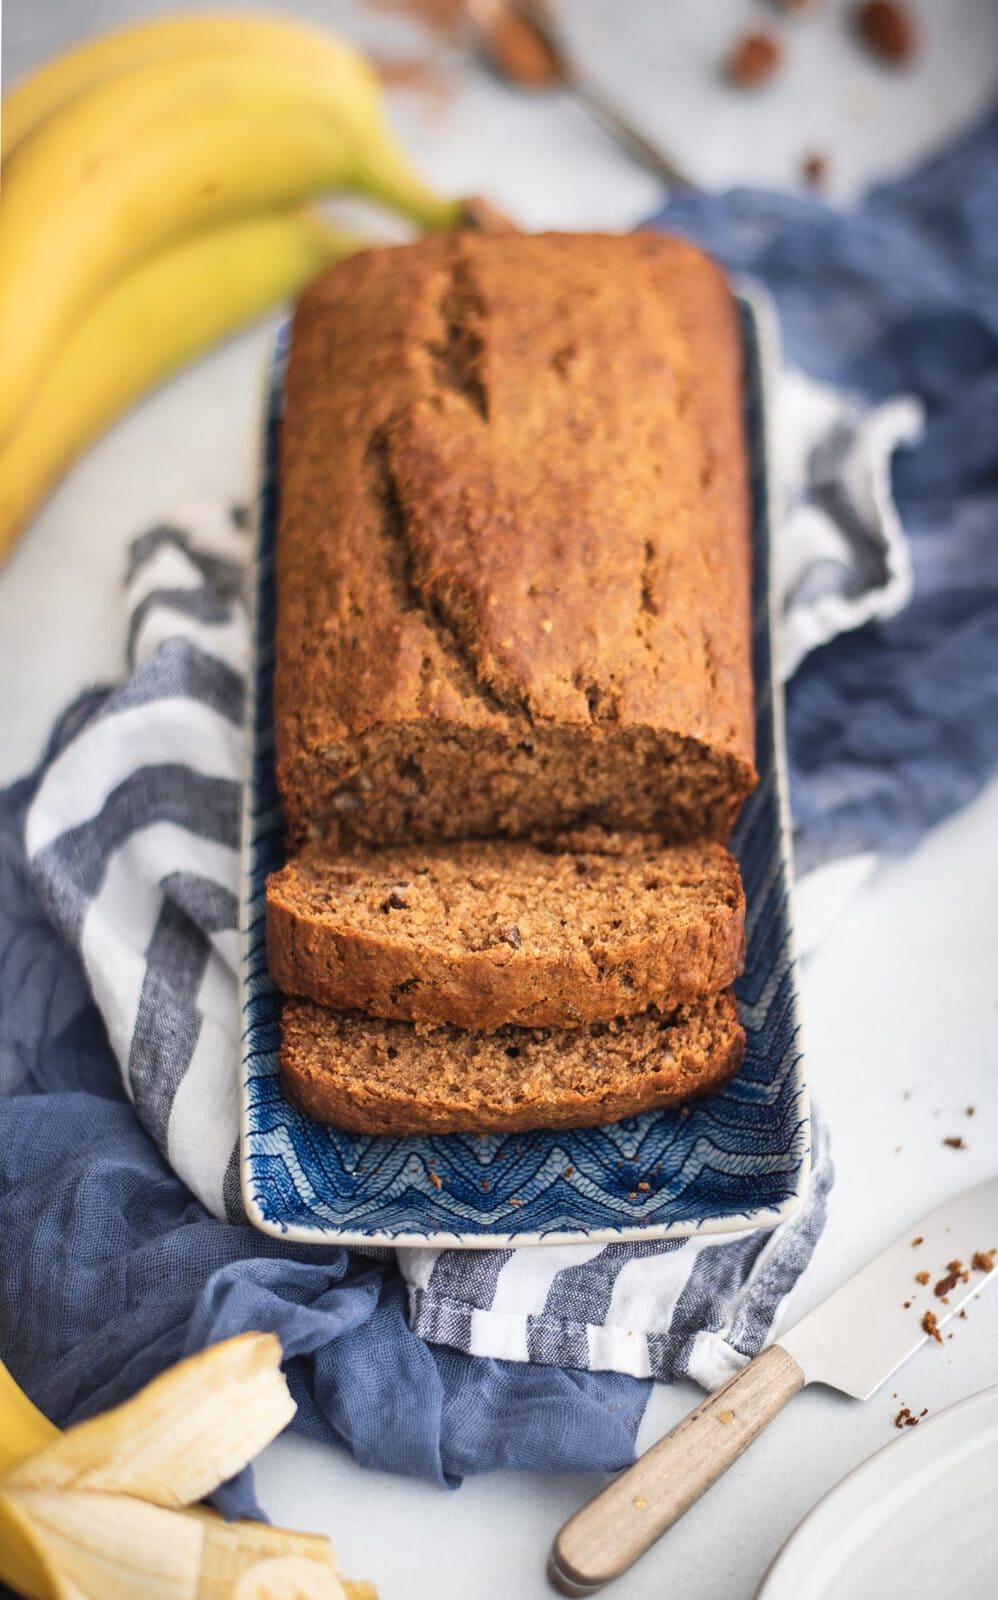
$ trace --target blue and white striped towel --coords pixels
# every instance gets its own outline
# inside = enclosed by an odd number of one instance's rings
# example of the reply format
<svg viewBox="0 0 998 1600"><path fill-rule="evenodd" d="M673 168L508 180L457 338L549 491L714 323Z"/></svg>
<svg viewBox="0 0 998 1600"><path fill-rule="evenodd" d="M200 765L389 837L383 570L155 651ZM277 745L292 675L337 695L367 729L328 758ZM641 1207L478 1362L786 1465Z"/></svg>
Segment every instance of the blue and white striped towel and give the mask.
<svg viewBox="0 0 998 1600"><path fill-rule="evenodd" d="M145 534L134 546L125 589L129 676L49 764L27 813L26 842L31 873L49 915L79 953L137 1116L175 1172L214 1215L241 1220L237 1153L237 885L244 679L249 646L242 592L249 537L230 517L202 510ZM809 1200L790 1225L769 1235L708 1236L690 1241L488 1253L398 1251L398 1265L409 1288L410 1325L424 1338L484 1356L668 1378L688 1373L713 1387L765 1339L781 1301L807 1262L822 1225L830 1168L822 1142ZM904 598L903 541L894 520L879 516L871 484L886 482L888 454L913 425L912 409L902 402L866 414L796 375L792 411L798 443L787 526L813 541L815 582L787 618L797 655L827 630L830 602L848 620L849 606L890 605ZM850 466L839 474L837 505L851 508L838 524L809 491L807 462L820 462L827 481L829 453L821 441L835 440L835 459ZM799 553L793 565L793 594L804 590ZM863 549L846 537L858 524L864 529Z"/></svg>
<svg viewBox="0 0 998 1600"><path fill-rule="evenodd" d="M244 740L242 726L249 641L242 594L248 538L225 514L202 513L186 527L155 528L134 543L126 585L128 680L50 763L26 818L27 854L44 906L79 955L121 1070L124 1087L145 1129L189 1188L217 1215L240 1214L234 1150L237 1130L237 1022L234 984L238 957L237 881Z"/></svg>

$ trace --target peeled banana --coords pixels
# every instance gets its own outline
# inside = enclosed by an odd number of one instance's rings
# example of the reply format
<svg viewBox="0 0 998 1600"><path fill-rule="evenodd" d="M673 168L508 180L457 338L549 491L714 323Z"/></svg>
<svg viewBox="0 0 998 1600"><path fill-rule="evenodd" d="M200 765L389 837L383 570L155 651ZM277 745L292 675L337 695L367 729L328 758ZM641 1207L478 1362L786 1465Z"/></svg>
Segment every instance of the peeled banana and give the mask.
<svg viewBox="0 0 998 1600"><path fill-rule="evenodd" d="M348 1600L346 1591L336 1576L316 1563L301 1557L285 1556L263 1561L243 1575L233 1591L233 1600L272 1600L275 1595L287 1593L294 1596L296 1600Z"/></svg>
<svg viewBox="0 0 998 1600"><path fill-rule="evenodd" d="M0 1367L0 1433L5 1443L5 1469L0 1475L0 1576L31 1600L248 1600L377 1600L370 1588L338 1579L328 1539L248 1522L225 1522L207 1508L190 1504L236 1472L287 1425L295 1409L280 1370L280 1343L271 1335L247 1334L212 1347L166 1371L126 1404L60 1434L41 1418Z"/></svg>
<svg viewBox="0 0 998 1600"><path fill-rule="evenodd" d="M0 560L27 518L78 454L136 399L199 352L295 293L329 264L361 246L364 240L311 214L293 213L257 216L196 234L142 263L108 289L82 317L54 357L33 400L0 449Z"/></svg>
<svg viewBox="0 0 998 1600"><path fill-rule="evenodd" d="M59 1432L35 1406L13 1380L0 1361L0 1482L5 1471L59 1437ZM6 1505L0 1491L0 1574L18 1593L34 1596L47 1596L54 1591L51 1570L30 1537L30 1532L14 1509Z"/></svg>
<svg viewBox="0 0 998 1600"><path fill-rule="evenodd" d="M280 1370L280 1345L272 1336L249 1335L223 1343L166 1371L124 1405L79 1424L6 1472L2 1483L7 1492L16 1489L133 1495L167 1509L191 1505L238 1471L291 1421L296 1409Z"/></svg>
<svg viewBox="0 0 998 1600"><path fill-rule="evenodd" d="M384 130L374 78L361 59L342 47L318 48L299 59L252 50L183 55L145 62L97 83L72 97L26 135L4 164L0 241L0 440L7 437L58 347L87 306L133 265L199 229L298 203L333 189L346 188L373 195L431 227L453 221L456 208L432 195L410 171Z"/></svg>
<svg viewBox="0 0 998 1600"><path fill-rule="evenodd" d="M33 1404L11 1377L0 1361L0 1419L3 1425L0 1429L0 1475L25 1457L41 1449L59 1436L59 1431Z"/></svg>

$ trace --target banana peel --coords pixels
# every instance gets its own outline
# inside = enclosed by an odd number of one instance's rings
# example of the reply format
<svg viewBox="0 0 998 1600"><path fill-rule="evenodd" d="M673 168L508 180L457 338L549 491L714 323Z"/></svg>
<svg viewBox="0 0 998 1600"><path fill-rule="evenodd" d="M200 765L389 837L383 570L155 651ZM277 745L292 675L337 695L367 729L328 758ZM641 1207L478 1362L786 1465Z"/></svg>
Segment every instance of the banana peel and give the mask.
<svg viewBox="0 0 998 1600"><path fill-rule="evenodd" d="M226 1522L207 1508L189 1503L238 1471L287 1425L295 1409L280 1370L281 1348L274 1335L246 1334L209 1348L164 1373L125 1404L60 1434L29 1402L0 1364L0 1437L3 1441L0 1477L0 1577L32 1600L214 1600L377 1600L370 1586L339 1579L328 1539L250 1522Z"/></svg>
<svg viewBox="0 0 998 1600"><path fill-rule="evenodd" d="M4 1365L0 1363L0 1484L8 1469L46 1447L59 1437L59 1430L38 1410L15 1382ZM55 1593L54 1577L42 1551L37 1547L28 1527L0 1490L0 1574L18 1593L46 1600Z"/></svg>
<svg viewBox="0 0 998 1600"><path fill-rule="evenodd" d="M34 399L0 449L0 561L21 528L79 454L141 396L200 353L294 295L326 267L365 244L363 239L304 211L255 217L191 236L135 268L97 300L83 316L53 360Z"/></svg>
<svg viewBox="0 0 998 1600"><path fill-rule="evenodd" d="M0 1416L3 1420L3 1427L0 1431L0 1478L10 1469L25 1458L42 1449L59 1437L59 1431L30 1400L15 1382L1 1361L0 1363Z"/></svg>

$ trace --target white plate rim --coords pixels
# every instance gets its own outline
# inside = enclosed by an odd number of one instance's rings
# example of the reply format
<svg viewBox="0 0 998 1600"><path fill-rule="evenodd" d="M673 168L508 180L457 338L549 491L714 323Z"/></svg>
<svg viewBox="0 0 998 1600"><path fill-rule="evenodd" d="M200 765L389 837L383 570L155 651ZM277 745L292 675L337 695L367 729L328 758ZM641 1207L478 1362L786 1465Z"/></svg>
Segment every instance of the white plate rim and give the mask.
<svg viewBox="0 0 998 1600"><path fill-rule="evenodd" d="M993 1428L998 1430L998 1385L990 1386L963 1398L895 1438L861 1462L827 1492L796 1526L766 1573L754 1600L808 1600L809 1591L801 1586L801 1573L807 1570L813 1550L826 1550L838 1529L848 1525L858 1502L869 1507L879 1494L895 1487L902 1476L910 1474L910 1464L923 1456L943 1454L981 1432L981 1413L994 1412ZM815 1591L814 1600L825 1600L827 1590Z"/></svg>

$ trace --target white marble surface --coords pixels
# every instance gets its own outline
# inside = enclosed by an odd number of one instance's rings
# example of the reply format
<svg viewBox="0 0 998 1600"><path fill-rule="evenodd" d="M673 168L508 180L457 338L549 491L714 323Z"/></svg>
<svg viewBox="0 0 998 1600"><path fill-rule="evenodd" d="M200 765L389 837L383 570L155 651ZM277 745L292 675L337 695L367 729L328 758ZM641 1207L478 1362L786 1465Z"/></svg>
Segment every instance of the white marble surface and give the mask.
<svg viewBox="0 0 998 1600"><path fill-rule="evenodd" d="M991 1083L998 1026L998 785L935 832L912 857L876 872L805 968L803 987L811 1076L832 1131L837 1171L827 1230L791 1315L806 1309L931 1205L993 1170L998 1114ZM998 15L990 0L919 5L926 46L920 66L900 76L867 63L849 41L841 2L785 23L760 0L665 6L652 0L571 0L565 26L580 53L703 183L795 183L801 155L816 147L831 157L836 195L904 167L983 107L994 88ZM191 498L243 499L250 492L261 368L268 335L262 327L200 363L133 412L71 473L0 574L1 780L14 777L36 758L54 714L82 685L120 674L122 663L120 580L128 537ZM343 1453L286 1436L263 1456L258 1473L262 1501L274 1519L330 1532L350 1573L375 1577L384 1600L532 1600L547 1593L543 1560L554 1529L597 1485L591 1477L491 1474L452 1493L358 1469ZM975 1306L950 1344L927 1347L866 1407L820 1391L807 1392L615 1592L642 1600L667 1592L703 1600L748 1600L794 1523L839 1477L893 1437L894 1391L915 1408L935 1410L998 1379L998 1295ZM487 193L527 225L626 227L654 206L657 190L563 97L533 101L488 80L451 49L444 60L458 91L441 107L412 92L395 96L392 115L427 172L444 188ZM9 0L4 12L4 75L8 82L57 46L91 29L153 10L137 0ZM787 68L759 96L737 96L717 82L717 62L737 28L776 21L788 46ZM339 0L312 0L297 7L387 54L411 55L427 44L418 27L388 12ZM695 1401L693 1388L657 1389L641 1435L648 1443ZM969 1148L955 1153L941 1141L962 1133Z"/></svg>

